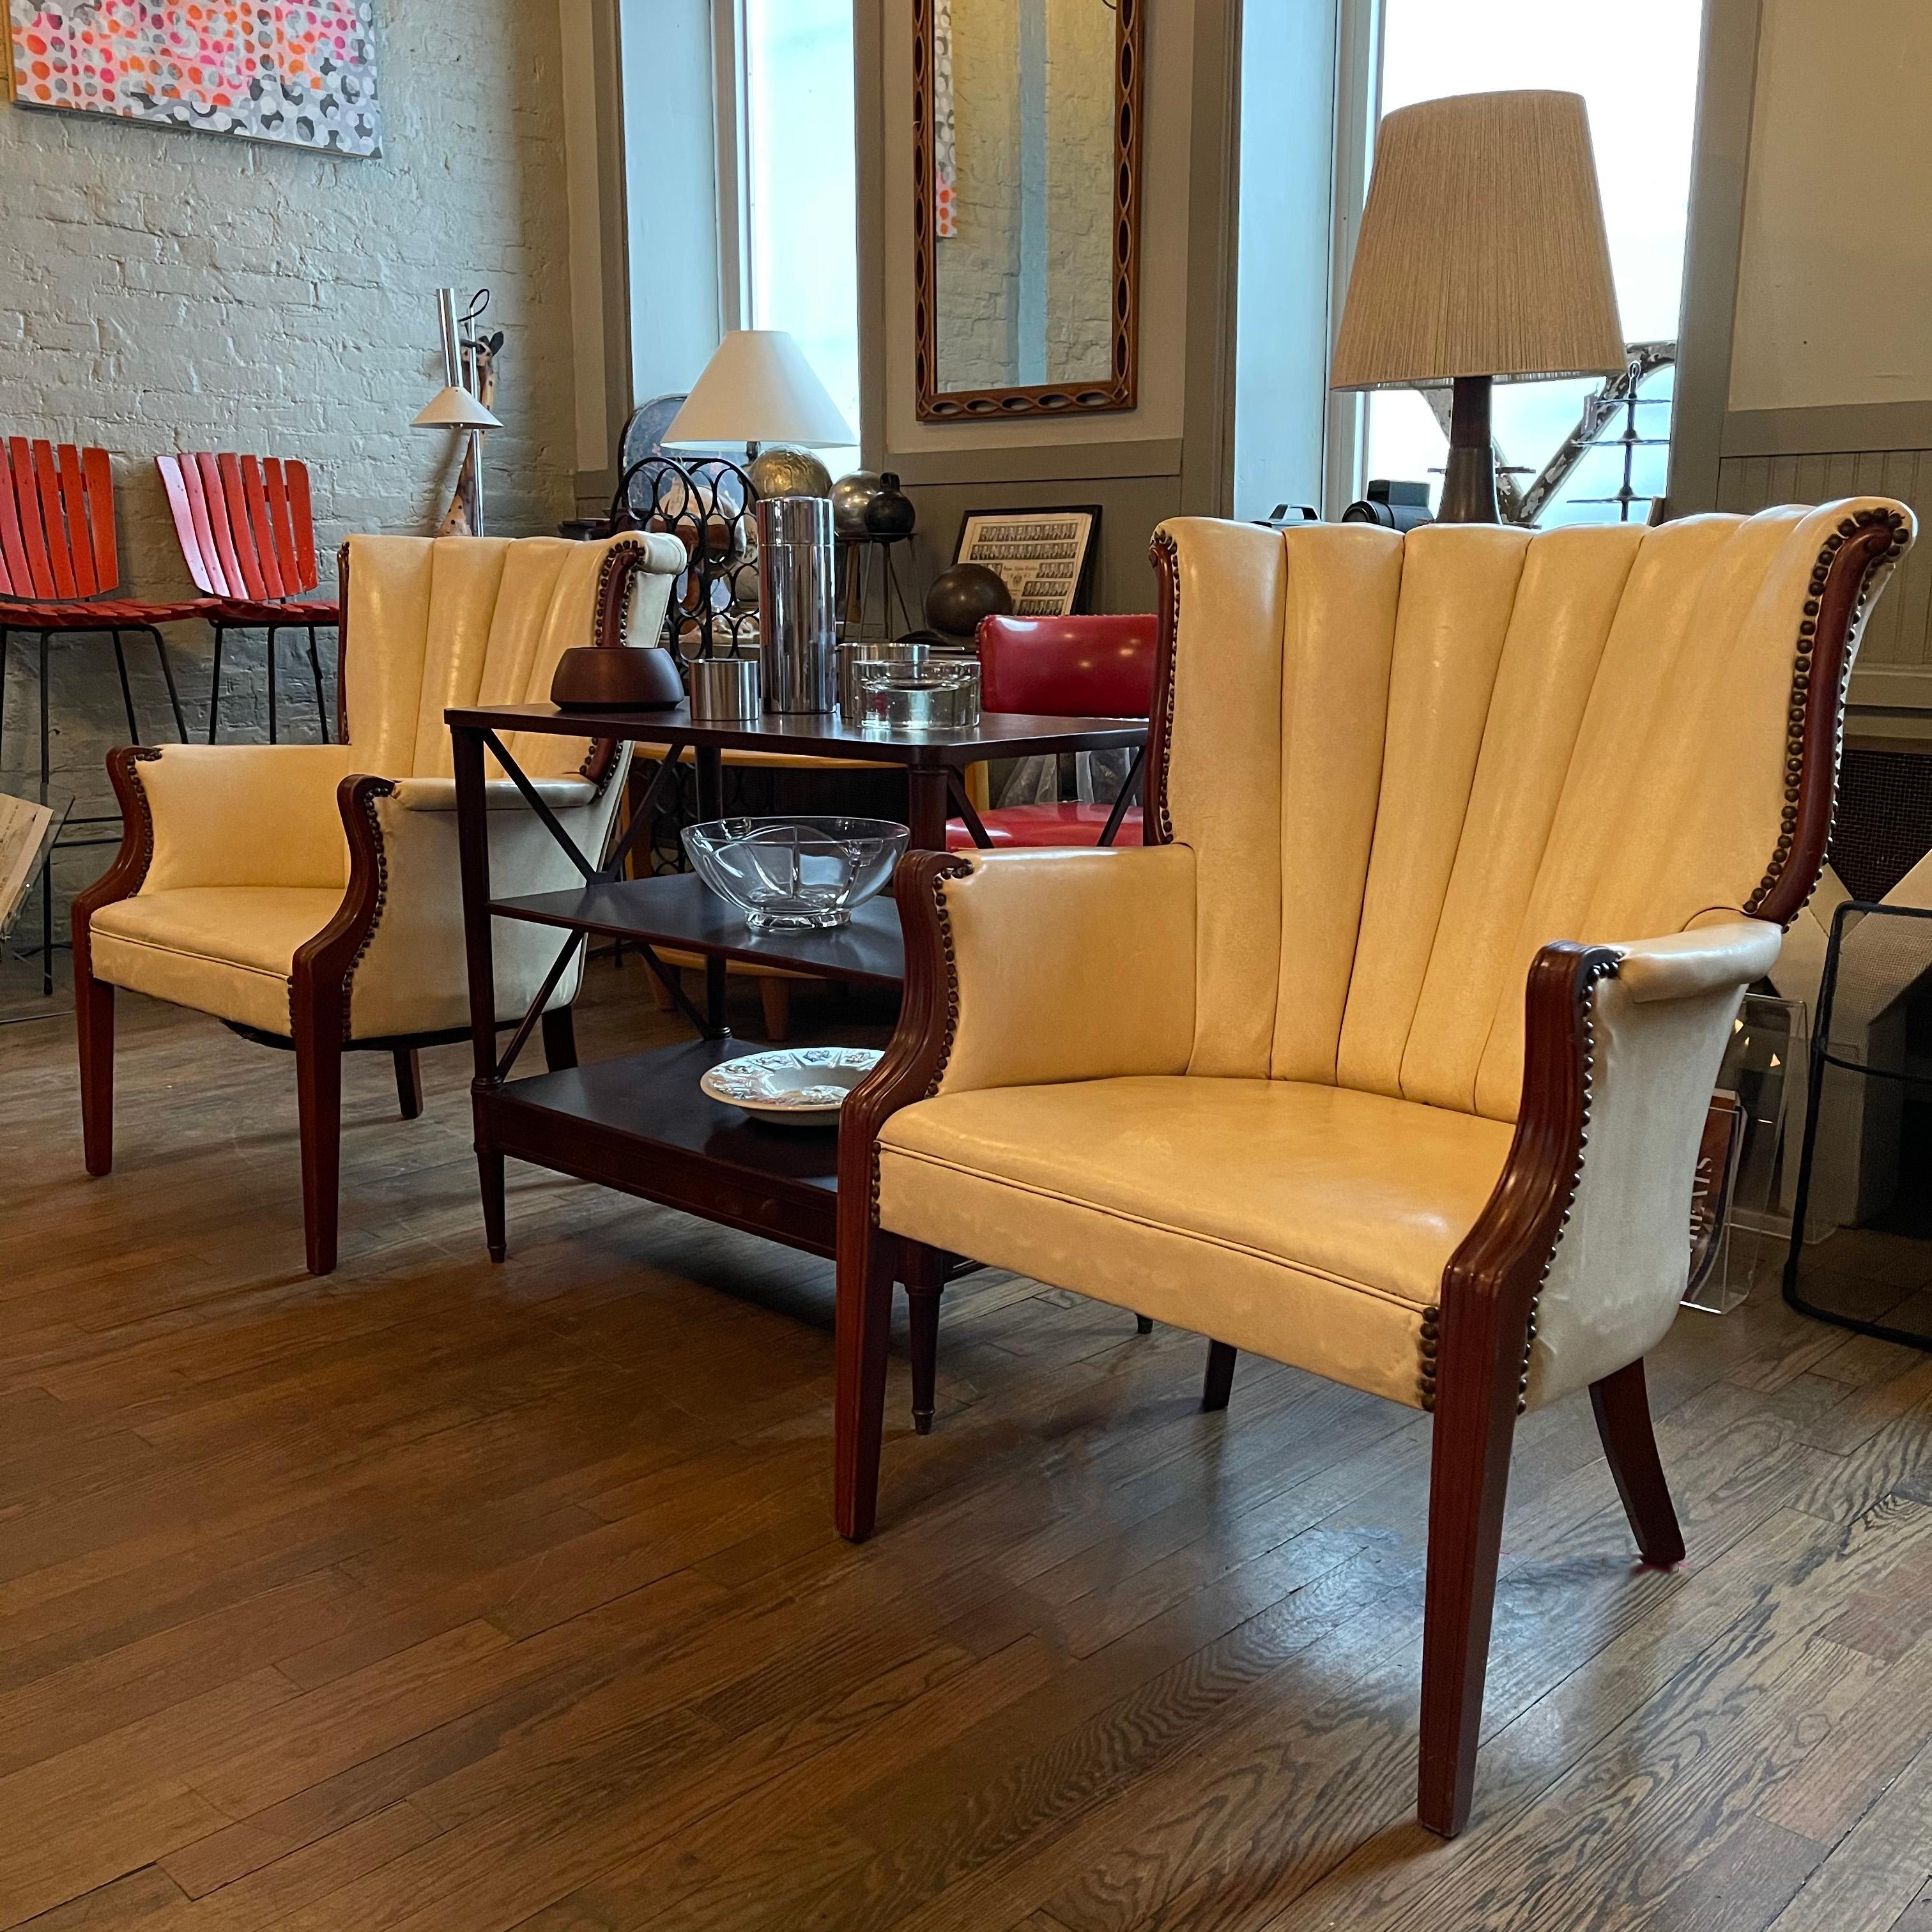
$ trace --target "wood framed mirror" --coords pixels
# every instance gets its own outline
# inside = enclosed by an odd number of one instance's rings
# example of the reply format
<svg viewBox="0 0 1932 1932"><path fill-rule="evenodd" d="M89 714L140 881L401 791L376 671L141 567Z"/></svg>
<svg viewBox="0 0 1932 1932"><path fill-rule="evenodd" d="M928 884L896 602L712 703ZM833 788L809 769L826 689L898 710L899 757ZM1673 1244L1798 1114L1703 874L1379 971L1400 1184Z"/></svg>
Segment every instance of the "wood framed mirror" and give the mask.
<svg viewBox="0 0 1932 1932"><path fill-rule="evenodd" d="M916 413L920 421L945 422L1135 408L1137 398L1141 133L1144 0L913 0Z"/></svg>

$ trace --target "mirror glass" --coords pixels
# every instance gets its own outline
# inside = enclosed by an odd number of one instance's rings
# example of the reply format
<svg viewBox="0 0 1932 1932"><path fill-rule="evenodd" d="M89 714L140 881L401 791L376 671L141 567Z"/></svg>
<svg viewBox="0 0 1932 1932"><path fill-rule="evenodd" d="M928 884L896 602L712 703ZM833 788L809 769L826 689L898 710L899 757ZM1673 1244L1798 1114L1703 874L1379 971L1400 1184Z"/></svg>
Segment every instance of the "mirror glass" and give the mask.
<svg viewBox="0 0 1932 1932"><path fill-rule="evenodd" d="M1112 368L1118 0L934 0L933 241L935 386L940 392L1106 382Z"/></svg>

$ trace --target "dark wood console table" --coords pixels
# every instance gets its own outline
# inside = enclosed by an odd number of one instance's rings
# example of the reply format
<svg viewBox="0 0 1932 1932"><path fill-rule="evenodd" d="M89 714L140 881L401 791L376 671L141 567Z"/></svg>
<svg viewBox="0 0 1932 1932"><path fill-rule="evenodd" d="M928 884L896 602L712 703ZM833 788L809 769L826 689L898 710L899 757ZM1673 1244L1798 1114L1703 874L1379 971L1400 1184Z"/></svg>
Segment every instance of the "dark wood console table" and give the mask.
<svg viewBox="0 0 1932 1932"><path fill-rule="evenodd" d="M903 766L909 774L914 848L943 850L950 808L983 837L964 788L964 768L985 759L1142 746L1145 722L989 713L975 730L911 736L865 734L829 717L776 716L730 725L692 722L686 712L566 713L548 705L448 710L453 746L474 1064L475 1138L489 1252L505 1255L504 1160L511 1156L830 1257L836 1252L836 1135L761 1125L699 1091L700 1075L741 1050L722 1023L725 961L743 959L859 985L896 986L904 971L896 906L885 894L862 906L848 928L824 932L757 934L691 875L625 880L622 864L656 806L656 793L687 746L696 752L700 812L719 816L724 750L768 751ZM615 936L639 946L700 1036L684 1044L516 1079L512 1069L578 948L592 935ZM505 748L504 735L520 730L666 746L668 752L625 838L608 861L578 850ZM583 876L581 889L500 901L491 895L484 790L486 751L495 758ZM498 917L551 926L566 937L545 983L499 1056L491 924ZM707 988L702 1011L689 1004L655 948L704 956Z"/></svg>

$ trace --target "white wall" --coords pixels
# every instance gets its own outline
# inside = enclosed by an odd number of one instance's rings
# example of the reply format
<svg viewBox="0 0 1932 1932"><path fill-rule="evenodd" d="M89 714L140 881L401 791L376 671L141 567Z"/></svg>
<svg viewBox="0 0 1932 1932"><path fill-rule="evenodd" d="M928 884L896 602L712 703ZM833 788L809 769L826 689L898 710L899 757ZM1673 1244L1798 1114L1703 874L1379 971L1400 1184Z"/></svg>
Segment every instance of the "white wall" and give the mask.
<svg viewBox="0 0 1932 1932"><path fill-rule="evenodd" d="M409 419L444 380L434 290L490 288L488 324L506 333L486 479L490 528L502 535L550 530L573 509L575 459L568 220L557 8L526 0L385 0L378 40L386 152L378 159L329 159L312 151L0 104L0 431L106 446L115 461L124 582L133 595L170 596L190 592L152 458L182 448L300 456L310 465L326 582L340 540L351 531L420 532L434 526L453 480L454 438L410 428ZM104 808L104 754L128 736L106 640L61 638L52 648L57 793ZM2 790L29 790L38 781L37 704L28 640L16 639L7 681ZM260 730L263 683L259 638L224 663L224 734ZM199 623L172 631L190 722L205 724L209 635ZM144 737L173 735L149 648L130 646ZM314 700L285 655L284 729L311 735ZM56 868L64 890L97 874L107 855L80 850Z"/></svg>
<svg viewBox="0 0 1932 1932"><path fill-rule="evenodd" d="M1745 410L1932 400L1932 6L1912 4L1866 13L1837 0L1766 0L1760 44L1730 375L1730 408Z"/></svg>

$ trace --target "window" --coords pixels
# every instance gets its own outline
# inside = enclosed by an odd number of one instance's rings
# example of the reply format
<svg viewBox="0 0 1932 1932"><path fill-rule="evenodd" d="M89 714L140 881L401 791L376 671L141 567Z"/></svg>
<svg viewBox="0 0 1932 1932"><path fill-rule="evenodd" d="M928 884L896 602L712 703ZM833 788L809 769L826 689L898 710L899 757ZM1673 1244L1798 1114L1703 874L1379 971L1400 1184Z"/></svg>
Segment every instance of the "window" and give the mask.
<svg viewBox="0 0 1932 1932"><path fill-rule="evenodd" d="M853 0L741 0L743 96L743 322L752 327L784 328L792 334L854 430L860 422L853 27ZM854 448L818 452L835 477L856 466L859 452Z"/></svg>
<svg viewBox="0 0 1932 1932"><path fill-rule="evenodd" d="M1514 88L1557 88L1582 94L1588 104L1623 328L1628 343L1657 345L1631 400L1609 411L1588 448L1543 505L1536 520L1544 524L1642 519L1664 490L1690 173L1702 8L1696 0L1382 0L1380 112L1449 94ZM1528 488L1578 423L1597 379L1498 385L1493 413L1501 461L1519 490ZM1376 392L1365 399L1363 476L1429 481L1438 490L1448 440L1427 400L1415 391Z"/></svg>

